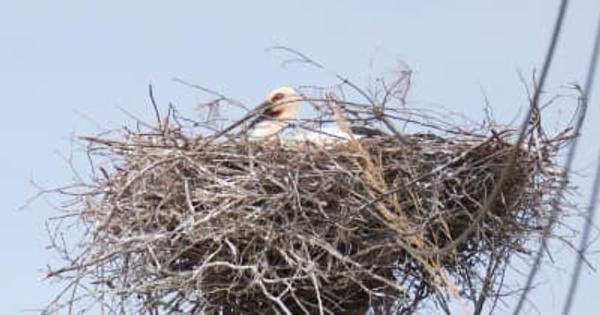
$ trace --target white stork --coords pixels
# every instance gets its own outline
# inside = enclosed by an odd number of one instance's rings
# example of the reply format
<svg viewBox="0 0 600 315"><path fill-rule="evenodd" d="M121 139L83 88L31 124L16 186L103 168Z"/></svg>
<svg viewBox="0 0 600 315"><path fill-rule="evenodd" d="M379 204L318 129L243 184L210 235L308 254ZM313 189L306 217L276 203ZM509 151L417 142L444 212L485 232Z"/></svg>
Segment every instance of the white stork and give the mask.
<svg viewBox="0 0 600 315"><path fill-rule="evenodd" d="M284 86L275 89L269 93L265 101L256 108L253 112L257 116L249 125L247 134L249 139L254 140L263 140L271 138L278 135L286 127L296 119L300 108L299 103L301 97L293 88ZM349 126L349 131L353 134L351 135L336 126L329 126L314 130L302 132L294 136L292 140L308 141L317 144L326 144L336 142L345 139L358 138L385 135L380 131L366 127L356 126Z"/></svg>
<svg viewBox="0 0 600 315"><path fill-rule="evenodd" d="M300 108L299 103L302 98L293 88L284 86L275 89L269 93L264 101L244 117L234 124L220 131L209 139L209 142L214 140L225 134L250 119L253 119L248 126L245 133L250 141L262 141L271 139L279 135L282 130L292 123L296 119ZM348 126L342 130L336 126L331 126L305 132L296 135L290 140L301 141L307 141L319 145L330 144L345 139L377 136L384 135L384 132L366 127L356 126ZM339 115L339 109L335 112ZM351 136L348 131L352 133Z"/></svg>

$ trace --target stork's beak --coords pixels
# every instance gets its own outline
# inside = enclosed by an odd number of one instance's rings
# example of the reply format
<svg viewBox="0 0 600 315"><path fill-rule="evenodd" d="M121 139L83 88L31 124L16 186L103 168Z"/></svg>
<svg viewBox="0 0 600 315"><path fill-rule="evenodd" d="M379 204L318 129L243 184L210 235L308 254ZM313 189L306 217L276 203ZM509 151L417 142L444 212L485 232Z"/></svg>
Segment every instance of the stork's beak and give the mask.
<svg viewBox="0 0 600 315"><path fill-rule="evenodd" d="M253 111L250 116L253 118L261 117L265 118L265 112L273 107L274 104L271 102L267 100L259 104Z"/></svg>
<svg viewBox="0 0 600 315"><path fill-rule="evenodd" d="M256 124L266 119L270 118L269 115L270 117L268 110L269 109L273 107L273 103L267 100L259 104L255 109L248 113L244 119L242 120L246 121L250 120L250 124L249 124L248 128L250 128Z"/></svg>
<svg viewBox="0 0 600 315"><path fill-rule="evenodd" d="M267 100L259 104L255 109L255 111L260 112L265 111L263 110L268 109L273 106L273 105L274 104Z"/></svg>

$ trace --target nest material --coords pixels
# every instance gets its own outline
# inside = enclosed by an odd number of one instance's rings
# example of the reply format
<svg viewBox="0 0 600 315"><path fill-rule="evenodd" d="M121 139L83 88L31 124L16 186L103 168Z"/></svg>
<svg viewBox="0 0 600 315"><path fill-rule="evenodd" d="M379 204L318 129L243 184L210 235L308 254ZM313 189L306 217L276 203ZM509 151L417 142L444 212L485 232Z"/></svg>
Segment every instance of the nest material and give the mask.
<svg viewBox="0 0 600 315"><path fill-rule="evenodd" d="M449 314L449 302L458 298L480 313L485 302L507 295L502 279L510 257L519 253L527 255L531 239L549 227L546 218L552 193L564 176L554 161L561 146L573 136L567 130L551 139L545 136L536 117L527 128L525 145L514 147L510 128L468 130L433 116L431 112L409 112L403 107L410 82L409 70L365 103L334 101L334 97L306 99L317 108L330 108L325 117L348 130L348 121L370 127L384 125L386 136L338 141L324 146L304 141L247 141L240 137L223 141L192 135L176 124L183 120L172 109L163 120L157 112L159 125L136 131L126 129L115 138L107 135L85 138L95 172L93 178L59 192L75 198L51 229L52 244L67 264L47 274L69 284L46 309L47 313L60 312L64 306L71 311L97 305L106 313L200 314L412 314L421 307L432 307ZM62 236L72 225L64 224L69 218L84 227L82 237L75 248L65 246ZM395 126L413 124L437 133L399 133ZM304 125L313 128L324 121L320 118ZM504 185L497 185L504 172Z"/></svg>
<svg viewBox="0 0 600 315"><path fill-rule="evenodd" d="M110 310L163 311L188 314L365 314L369 309L376 313L411 313L427 299L446 309L448 296L473 298L479 292L487 298L499 293L498 282L509 255L526 250L525 241L544 227L545 195L560 177L547 156L550 144L538 150L531 147L516 150L517 162L481 221L475 221L515 148L496 134L486 138L464 135L444 138L430 134L405 135L402 141L394 136L345 141L324 147L305 142L246 142L242 140L206 144L203 138L187 138L177 131L163 128L161 134L131 133L122 141L91 138L91 152L109 157L114 164L114 172L103 170L104 178L96 178L96 189L80 196L75 205L79 219L90 228L82 243L84 252L68 266L50 273L52 277L88 278L103 295L102 304ZM463 242L451 243L475 223Z"/></svg>

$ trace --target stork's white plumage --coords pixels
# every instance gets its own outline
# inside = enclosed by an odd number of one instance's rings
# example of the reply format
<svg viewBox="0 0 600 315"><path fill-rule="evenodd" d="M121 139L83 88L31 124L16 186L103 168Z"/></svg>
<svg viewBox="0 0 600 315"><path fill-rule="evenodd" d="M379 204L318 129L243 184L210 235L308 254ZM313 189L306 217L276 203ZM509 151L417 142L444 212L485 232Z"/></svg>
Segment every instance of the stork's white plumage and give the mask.
<svg viewBox="0 0 600 315"><path fill-rule="evenodd" d="M307 130L302 132L295 135L292 139L298 141L305 141L320 145L332 144L339 141L348 140L352 138L349 134L341 130L336 126L326 126L313 130ZM356 138L360 138L362 135L352 135Z"/></svg>

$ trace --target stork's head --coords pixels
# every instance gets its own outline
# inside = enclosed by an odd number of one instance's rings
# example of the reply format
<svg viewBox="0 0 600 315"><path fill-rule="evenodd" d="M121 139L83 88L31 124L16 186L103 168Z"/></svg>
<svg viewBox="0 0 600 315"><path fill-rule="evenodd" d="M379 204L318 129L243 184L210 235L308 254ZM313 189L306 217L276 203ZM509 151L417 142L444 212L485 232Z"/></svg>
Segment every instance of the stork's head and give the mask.
<svg viewBox="0 0 600 315"><path fill-rule="evenodd" d="M250 125L250 130L249 134L250 138L264 138L274 136L287 126L289 120L295 119L299 109L299 105L300 97L294 89L289 87L279 87L270 92L265 100L257 109L258 110L256 119Z"/></svg>
<svg viewBox="0 0 600 315"><path fill-rule="evenodd" d="M275 120L287 120L296 118L299 108L298 102L300 98L296 91L290 87L283 86L275 89L270 92L267 97L264 104L266 109L265 114Z"/></svg>

